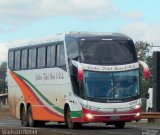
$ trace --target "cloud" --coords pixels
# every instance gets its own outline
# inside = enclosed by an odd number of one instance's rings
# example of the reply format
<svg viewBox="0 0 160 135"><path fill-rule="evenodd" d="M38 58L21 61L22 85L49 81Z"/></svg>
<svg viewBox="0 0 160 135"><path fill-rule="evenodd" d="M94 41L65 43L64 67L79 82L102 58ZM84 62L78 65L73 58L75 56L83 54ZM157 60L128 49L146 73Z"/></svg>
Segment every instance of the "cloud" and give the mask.
<svg viewBox="0 0 160 135"><path fill-rule="evenodd" d="M18 23L18 24L27 22L47 17L62 16L71 16L82 19L94 19L106 17L110 17L117 11L117 7L111 2L111 0L84 0L13 0L15 1L7 0L1 0L0 3L0 22L13 23L13 24Z"/></svg>
<svg viewBox="0 0 160 135"><path fill-rule="evenodd" d="M38 6L37 3L38 5L38 0L16 0L12 1L8 0L1 0L0 3L0 22L3 23L16 24L14 23L19 24L24 23L38 18L40 17L40 13L37 12L40 10L37 10Z"/></svg>
<svg viewBox="0 0 160 135"><path fill-rule="evenodd" d="M87 20L106 19L111 19L115 18L120 17L133 20L134 19L138 19L142 17L141 13L137 11L128 11L122 12L120 8L114 3L110 0L13 0L15 1L7 0L1 0L0 3L0 22L2 23L17 24L23 24L37 20L42 19L49 17L62 16L67 16L76 18L89 21Z"/></svg>
<svg viewBox="0 0 160 135"><path fill-rule="evenodd" d="M65 16L63 15L76 17L78 18L83 19L95 19L99 18L110 17L116 12L117 12L117 7L109 0L86 0L66 0L64 3L64 0L55 0L51 2L51 0L42 0L41 7L43 10L44 12L45 10L44 14L53 16L54 15L60 15Z"/></svg>
<svg viewBox="0 0 160 135"><path fill-rule="evenodd" d="M144 19L143 18L143 14L141 12L137 11L130 11L122 13L122 17L123 17L128 20L135 21Z"/></svg>
<svg viewBox="0 0 160 135"><path fill-rule="evenodd" d="M120 32L124 33L130 36L135 40L141 40L146 41L152 43L159 43L160 45L160 23L151 23L137 22L133 22L135 23L131 23L123 27L118 31L122 31Z"/></svg>
<svg viewBox="0 0 160 135"><path fill-rule="evenodd" d="M0 63L5 62L3 61L7 61L8 55L8 49L10 48L14 48L15 47L28 45L30 42L30 40L28 39L22 39L20 40L16 40L10 43L5 42L7 43L1 42L0 45Z"/></svg>
<svg viewBox="0 0 160 135"><path fill-rule="evenodd" d="M0 43L0 49L1 47L0 52L0 63L7 60L7 56L8 48L6 43Z"/></svg>

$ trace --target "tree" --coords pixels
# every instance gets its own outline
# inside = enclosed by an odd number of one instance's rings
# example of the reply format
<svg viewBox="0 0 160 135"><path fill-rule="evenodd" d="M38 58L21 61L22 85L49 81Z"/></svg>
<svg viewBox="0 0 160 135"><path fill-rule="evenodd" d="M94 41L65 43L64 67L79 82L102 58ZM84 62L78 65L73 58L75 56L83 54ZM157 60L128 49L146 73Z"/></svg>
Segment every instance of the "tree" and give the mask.
<svg viewBox="0 0 160 135"><path fill-rule="evenodd" d="M2 62L0 66L0 93L6 92L4 91L8 88L6 80L7 74L7 62Z"/></svg>
<svg viewBox="0 0 160 135"><path fill-rule="evenodd" d="M142 61L146 62L149 67L151 75L152 78L153 61L152 55L150 55L150 51L152 46L148 43L143 41L137 41L136 40L135 45L137 51L138 59ZM141 67L141 72L143 72L143 70ZM142 75L141 77L143 77ZM150 79L151 81L151 78Z"/></svg>
<svg viewBox="0 0 160 135"><path fill-rule="evenodd" d="M150 69L151 76L149 80L146 80L144 79L142 73L143 75L143 70L144 69L140 68L141 74L141 94L143 99L144 97L144 96L148 91L149 87L152 87L152 75L153 59L151 54L150 56L151 45L149 43L142 41L137 41L136 40L135 45L137 51L138 59L143 61L146 62ZM145 111L145 101L143 105L142 103L142 110Z"/></svg>
<svg viewBox="0 0 160 135"><path fill-rule="evenodd" d="M138 56L139 60L141 60L145 62L146 62L147 59L150 51L151 45L149 43L142 41L136 41L135 44Z"/></svg>

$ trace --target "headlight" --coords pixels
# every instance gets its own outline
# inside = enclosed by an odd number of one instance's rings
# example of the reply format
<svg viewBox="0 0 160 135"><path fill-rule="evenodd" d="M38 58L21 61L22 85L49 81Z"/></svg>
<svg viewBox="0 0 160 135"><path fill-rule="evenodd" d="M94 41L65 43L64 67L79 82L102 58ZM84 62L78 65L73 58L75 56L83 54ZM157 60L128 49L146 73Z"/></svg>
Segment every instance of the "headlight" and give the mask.
<svg viewBox="0 0 160 135"><path fill-rule="evenodd" d="M137 112L135 116L138 117L140 116L140 111L138 114Z"/></svg>
<svg viewBox="0 0 160 135"><path fill-rule="evenodd" d="M86 113L86 117L89 119L93 119L93 115L88 113L87 115Z"/></svg>
<svg viewBox="0 0 160 135"><path fill-rule="evenodd" d="M86 105L81 103L81 106L88 109L93 110L98 110L99 108L92 106Z"/></svg>
<svg viewBox="0 0 160 135"><path fill-rule="evenodd" d="M133 108L136 109L138 109L142 106L138 105L137 105Z"/></svg>

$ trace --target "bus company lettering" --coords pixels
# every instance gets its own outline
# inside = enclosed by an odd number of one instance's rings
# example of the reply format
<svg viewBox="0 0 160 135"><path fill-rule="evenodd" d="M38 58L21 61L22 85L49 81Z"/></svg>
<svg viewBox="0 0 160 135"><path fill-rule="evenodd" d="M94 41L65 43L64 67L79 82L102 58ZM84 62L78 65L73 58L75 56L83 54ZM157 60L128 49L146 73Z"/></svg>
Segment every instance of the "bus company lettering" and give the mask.
<svg viewBox="0 0 160 135"><path fill-rule="evenodd" d="M121 71L135 69L139 67L139 64L138 63L134 63L134 64L123 65L117 66L102 66L96 65L82 64L83 68L87 70L102 71Z"/></svg>
<svg viewBox="0 0 160 135"><path fill-rule="evenodd" d="M35 76L35 80L38 81L45 80L49 80L62 79L64 78L64 74L62 72L59 72L55 73L46 73L36 74Z"/></svg>
<svg viewBox="0 0 160 135"><path fill-rule="evenodd" d="M131 100L130 105L136 105L138 103L137 100L136 101L132 101Z"/></svg>

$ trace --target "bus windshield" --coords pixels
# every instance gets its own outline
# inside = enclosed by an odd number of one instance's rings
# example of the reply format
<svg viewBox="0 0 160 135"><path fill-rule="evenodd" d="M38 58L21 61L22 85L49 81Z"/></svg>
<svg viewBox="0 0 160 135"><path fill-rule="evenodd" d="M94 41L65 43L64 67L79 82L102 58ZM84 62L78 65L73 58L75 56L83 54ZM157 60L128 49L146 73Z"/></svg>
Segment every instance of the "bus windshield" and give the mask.
<svg viewBox="0 0 160 135"><path fill-rule="evenodd" d="M135 49L134 44L132 40L109 40L97 39L95 40L89 40L79 41L80 48L80 52L81 60L83 63L91 64L106 65L126 64L128 63L137 62L137 58Z"/></svg>
<svg viewBox="0 0 160 135"><path fill-rule="evenodd" d="M91 98L112 100L117 99L121 100L125 99L139 96L140 92L139 91L139 73L138 69L134 70L117 72L108 72L106 73L89 71L85 71L84 76L85 74L85 79L84 84L85 88L85 96Z"/></svg>

